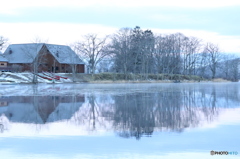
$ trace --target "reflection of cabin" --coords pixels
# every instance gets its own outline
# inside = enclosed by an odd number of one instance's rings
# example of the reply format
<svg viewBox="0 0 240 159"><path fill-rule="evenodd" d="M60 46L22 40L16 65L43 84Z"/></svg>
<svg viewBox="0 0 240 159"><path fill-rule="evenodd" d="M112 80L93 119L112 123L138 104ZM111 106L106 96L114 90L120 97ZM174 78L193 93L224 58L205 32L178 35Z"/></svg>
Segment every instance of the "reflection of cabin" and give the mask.
<svg viewBox="0 0 240 159"><path fill-rule="evenodd" d="M28 44L13 44L8 46L3 55L4 55L6 60L8 61L8 65L11 67L13 72L33 71L32 70L33 66L37 67L39 72L45 71L52 72L61 73L61 72L65 73L69 73L72 72L72 68L76 69L76 73L84 73L84 63L78 56L69 46L38 43L30 43Z"/></svg>
<svg viewBox="0 0 240 159"><path fill-rule="evenodd" d="M83 96L8 96L10 97L6 97L0 98L0 102L7 103L7 107L0 107L0 115L5 114L8 119L13 122L32 123L42 123L59 121L71 118L75 112L77 112L82 105L85 101L85 97Z"/></svg>

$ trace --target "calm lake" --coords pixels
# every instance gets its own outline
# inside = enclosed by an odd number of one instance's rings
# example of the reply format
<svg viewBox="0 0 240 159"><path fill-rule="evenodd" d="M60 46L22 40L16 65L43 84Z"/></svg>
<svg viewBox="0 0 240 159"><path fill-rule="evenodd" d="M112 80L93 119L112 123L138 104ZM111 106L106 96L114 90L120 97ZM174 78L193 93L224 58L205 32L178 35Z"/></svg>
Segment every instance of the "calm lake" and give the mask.
<svg viewBox="0 0 240 159"><path fill-rule="evenodd" d="M154 159L163 158L172 159L181 158L185 159L200 158L224 158L228 159L240 157L240 83L165 83L161 84L63 84L15 85L0 85L0 159L105 159ZM219 154L211 155L209 151L223 151L229 155Z"/></svg>

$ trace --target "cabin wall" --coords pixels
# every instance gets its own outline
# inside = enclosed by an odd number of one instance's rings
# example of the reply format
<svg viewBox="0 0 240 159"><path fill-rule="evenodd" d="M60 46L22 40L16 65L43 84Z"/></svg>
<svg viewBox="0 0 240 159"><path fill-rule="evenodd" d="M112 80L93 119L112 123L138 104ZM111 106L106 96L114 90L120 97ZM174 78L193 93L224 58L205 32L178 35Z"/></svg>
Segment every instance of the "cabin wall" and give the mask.
<svg viewBox="0 0 240 159"><path fill-rule="evenodd" d="M2 70L14 72L22 72L31 70L30 64L21 64L15 63L17 64L13 63L7 63L9 64L5 67L0 67L0 71L2 68Z"/></svg>
<svg viewBox="0 0 240 159"><path fill-rule="evenodd" d="M1 62L0 60L0 67L7 67L7 62Z"/></svg>
<svg viewBox="0 0 240 159"><path fill-rule="evenodd" d="M51 55L48 51L44 50L45 51L39 52L41 53L43 57L41 61L41 64L39 68L39 72L45 71L49 72L60 73L72 73L72 70L71 65L67 64L62 64L57 61L52 54ZM82 64L78 64L76 67L76 73L84 73L84 65Z"/></svg>

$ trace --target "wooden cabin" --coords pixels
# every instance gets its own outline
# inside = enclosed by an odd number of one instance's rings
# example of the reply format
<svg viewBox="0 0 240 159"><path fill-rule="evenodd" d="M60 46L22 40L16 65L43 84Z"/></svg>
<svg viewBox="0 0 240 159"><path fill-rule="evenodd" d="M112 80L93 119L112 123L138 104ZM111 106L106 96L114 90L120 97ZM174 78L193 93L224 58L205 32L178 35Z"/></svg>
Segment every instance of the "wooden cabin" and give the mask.
<svg viewBox="0 0 240 159"><path fill-rule="evenodd" d="M60 73L71 73L73 68L74 68L76 73L85 73L85 64L73 50L68 46L63 45L59 45L40 43L31 43L27 44L13 44L8 46L3 55L7 60L8 67L11 67L13 73L14 72L19 72L32 71L33 67L37 67L39 72L45 71L49 72Z"/></svg>

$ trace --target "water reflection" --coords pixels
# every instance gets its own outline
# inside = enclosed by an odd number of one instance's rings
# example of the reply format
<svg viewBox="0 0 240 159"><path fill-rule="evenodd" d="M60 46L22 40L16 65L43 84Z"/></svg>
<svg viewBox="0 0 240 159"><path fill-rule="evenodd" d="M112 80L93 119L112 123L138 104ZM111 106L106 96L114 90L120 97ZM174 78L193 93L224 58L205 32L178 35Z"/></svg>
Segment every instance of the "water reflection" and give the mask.
<svg viewBox="0 0 240 159"><path fill-rule="evenodd" d="M85 101L84 96L12 96L4 97L4 96L0 98L0 103L2 103L1 107L0 108L0 113L4 113L7 118L12 122L26 123L30 123L43 124L49 122L53 122L66 119L70 119L74 113L78 110Z"/></svg>
<svg viewBox="0 0 240 159"><path fill-rule="evenodd" d="M4 131L9 129L9 121L7 117L6 118L5 114L2 114L0 117L0 132L3 133Z"/></svg>
<svg viewBox="0 0 240 159"><path fill-rule="evenodd" d="M128 137L126 138L133 136L137 138L138 139L143 135L151 135L153 132L156 125L155 123L157 122L155 118L154 112L155 102L155 98L152 96L155 94L144 93L140 93L138 94L132 94L121 96L116 96L115 99L115 107L113 115L114 125L114 127L118 134L123 137Z"/></svg>
<svg viewBox="0 0 240 159"><path fill-rule="evenodd" d="M144 136L150 136L155 132L168 131L181 132L188 128L198 127L204 121L212 122L218 117L220 112L233 107L239 107L240 98L238 86L234 85L221 86L215 85L207 85L208 87L197 85L184 85L180 87L177 85L162 86L164 85L154 86L151 85L147 88L142 89L138 87L138 91L134 91L114 93L103 93L99 94L95 92L81 92L76 95L42 96L4 96L0 97L0 114L4 114L1 118L9 121L9 123L24 123L28 124L32 123L45 125L46 124L67 121L73 125L78 129L89 131L113 131L121 137L128 138L132 137L139 139ZM2 133L4 125L1 121L0 129Z"/></svg>

